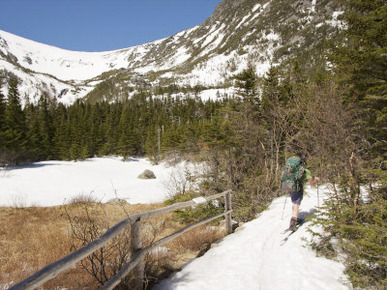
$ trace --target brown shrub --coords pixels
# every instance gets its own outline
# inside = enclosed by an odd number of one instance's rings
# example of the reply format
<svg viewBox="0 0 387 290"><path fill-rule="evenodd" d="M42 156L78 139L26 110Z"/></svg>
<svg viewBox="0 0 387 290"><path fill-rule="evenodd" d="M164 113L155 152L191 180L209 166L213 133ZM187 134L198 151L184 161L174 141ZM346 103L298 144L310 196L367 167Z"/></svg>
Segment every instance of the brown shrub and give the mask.
<svg viewBox="0 0 387 290"><path fill-rule="evenodd" d="M82 247L82 243L74 237L68 215L84 221L88 222L83 213L86 205L91 206L89 213L98 214L105 219L101 233L129 215L159 208L161 204L144 205L85 203L78 202L69 204L64 207L58 207L0 208L0 289L9 287L26 278L47 265L71 253L76 248ZM147 255L145 262L146 279L148 279L148 286L178 269L185 263L207 249L210 244L224 236L224 230L217 228L206 225L186 233L177 239ZM153 218L143 223L142 228L142 238L144 247L182 228L187 225L177 223L173 217L173 213L163 215ZM79 263L72 268L59 275L54 279L45 283L43 289L49 289L59 287L75 288L84 287L96 288L100 286L96 280Z"/></svg>

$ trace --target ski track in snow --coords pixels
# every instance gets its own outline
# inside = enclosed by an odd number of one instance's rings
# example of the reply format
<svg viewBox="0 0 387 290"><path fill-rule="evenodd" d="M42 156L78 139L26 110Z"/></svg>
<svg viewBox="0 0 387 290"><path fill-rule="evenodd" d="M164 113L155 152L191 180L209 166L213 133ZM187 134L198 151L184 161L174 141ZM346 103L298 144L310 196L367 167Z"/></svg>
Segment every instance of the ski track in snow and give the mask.
<svg viewBox="0 0 387 290"><path fill-rule="evenodd" d="M260 214L258 218L245 224L234 233L226 237L203 256L193 260L184 265L181 271L152 288L156 290L184 289L188 290L201 289L235 290L240 289L296 289L350 289L347 278L343 273L344 267L341 263L321 257L317 257L315 252L306 246L306 242L303 238L311 238L307 230L311 223L306 221L282 246L281 242L288 234L282 232L288 227L291 214L291 200L287 198L283 219L281 219L285 201L285 197L281 197L274 200L269 209ZM305 196L300 209L300 215L307 216L312 215L317 205L317 189L308 188L306 193L310 196Z"/></svg>

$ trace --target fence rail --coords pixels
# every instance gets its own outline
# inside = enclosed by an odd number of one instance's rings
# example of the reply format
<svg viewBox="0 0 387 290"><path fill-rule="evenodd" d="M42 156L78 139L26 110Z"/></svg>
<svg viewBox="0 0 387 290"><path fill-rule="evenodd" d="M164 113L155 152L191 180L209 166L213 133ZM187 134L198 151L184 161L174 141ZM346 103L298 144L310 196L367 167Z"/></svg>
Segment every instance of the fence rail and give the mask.
<svg viewBox="0 0 387 290"><path fill-rule="evenodd" d="M29 277L10 288L11 290L22 289L35 289L47 281L56 277L57 275L73 266L77 263L105 245L115 237L121 233L129 226L131 229L131 244L132 258L116 275L103 286L103 289L112 289L133 270L141 277L143 276L143 259L146 253L178 237L188 231L194 228L219 218L225 217L226 223L226 230L228 234L232 233L231 212L232 214L231 199L231 189L227 191L217 194L200 198L185 202L173 204L166 207L129 216L109 229L101 236L78 250L59 260L48 265ZM153 217L176 210L194 206L200 203L206 203L221 197L225 198L225 211L221 214L204 220L188 226L168 236L161 239L145 248L142 248L141 233L141 222Z"/></svg>

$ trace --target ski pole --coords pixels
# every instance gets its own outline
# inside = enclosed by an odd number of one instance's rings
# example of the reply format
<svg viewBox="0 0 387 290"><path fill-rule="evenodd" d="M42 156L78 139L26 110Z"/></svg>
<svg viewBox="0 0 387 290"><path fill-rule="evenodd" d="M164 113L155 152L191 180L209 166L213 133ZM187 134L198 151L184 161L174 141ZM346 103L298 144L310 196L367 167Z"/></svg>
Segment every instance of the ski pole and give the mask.
<svg viewBox="0 0 387 290"><path fill-rule="evenodd" d="M318 203L318 207L320 207L319 202L319 184L317 181L317 197Z"/></svg>
<svg viewBox="0 0 387 290"><path fill-rule="evenodd" d="M287 196L286 195L284 205L281 217L281 219L282 221L284 217L284 213L286 205L287 200Z"/></svg>

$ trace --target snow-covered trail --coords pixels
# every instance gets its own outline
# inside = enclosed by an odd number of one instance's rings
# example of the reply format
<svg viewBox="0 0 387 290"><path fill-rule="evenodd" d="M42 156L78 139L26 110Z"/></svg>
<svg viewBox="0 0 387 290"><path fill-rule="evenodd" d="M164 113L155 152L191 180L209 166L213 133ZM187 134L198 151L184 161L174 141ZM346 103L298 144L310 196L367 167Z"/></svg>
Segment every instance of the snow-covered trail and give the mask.
<svg viewBox="0 0 387 290"><path fill-rule="evenodd" d="M234 233L226 237L216 246L211 249L203 256L193 260L186 264L181 271L157 285L153 289L161 290L174 289L220 289L224 290L251 289L349 289L347 277L343 274L344 266L340 263L321 257L317 257L314 251L307 247L303 237L307 238L311 236L306 230L312 224L306 221L285 243L281 242L287 235L282 233L288 226L291 215L291 203L289 197L284 208L285 197L281 197L274 200L269 209L260 214L258 218L245 224ZM307 193L301 205L300 214L305 216L313 214L317 203L317 189L307 188ZM284 209L284 219L280 218ZM320 188L320 203L321 201L321 186Z"/></svg>

